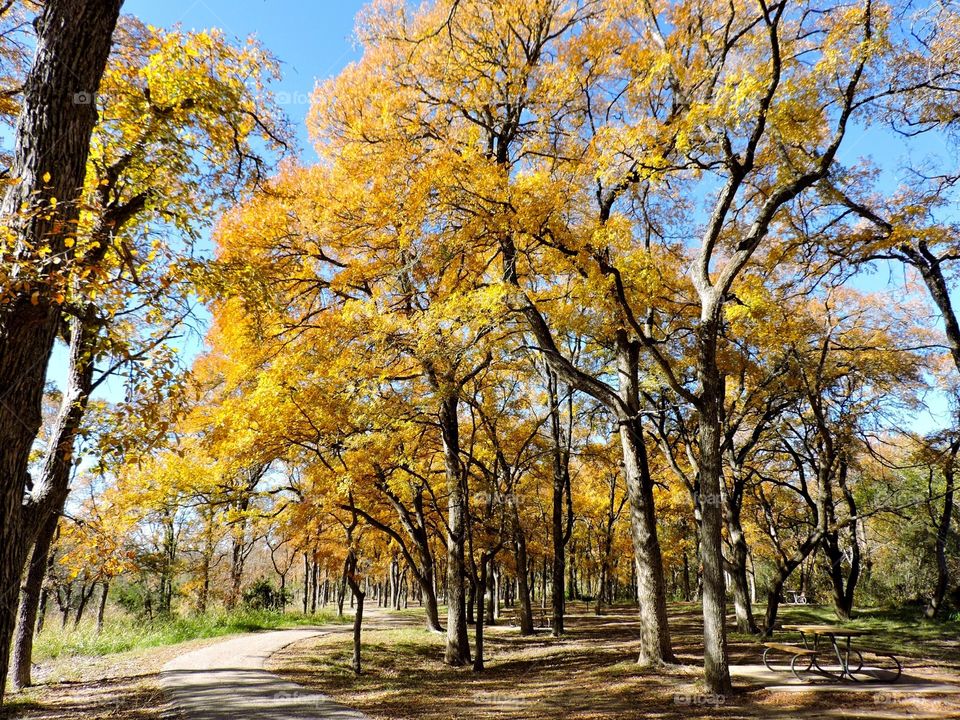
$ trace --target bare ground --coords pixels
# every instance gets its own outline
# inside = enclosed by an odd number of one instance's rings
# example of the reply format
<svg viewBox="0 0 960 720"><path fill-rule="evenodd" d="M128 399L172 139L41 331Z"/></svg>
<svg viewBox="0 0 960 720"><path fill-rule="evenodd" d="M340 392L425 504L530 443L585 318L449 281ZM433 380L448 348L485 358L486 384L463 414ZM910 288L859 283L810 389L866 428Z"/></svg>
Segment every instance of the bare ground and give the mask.
<svg viewBox="0 0 960 720"><path fill-rule="evenodd" d="M276 653L267 667L293 681L326 694L377 719L519 718L586 720L641 718L845 718L960 717L960 696L932 683L951 683L960 691L960 655L957 637L924 638L924 657L900 654L906 671L903 681L892 687L865 684L837 692L816 687L770 692L767 681L740 677L736 693L729 698L706 694L700 680L702 656L698 606L673 605L670 614L679 665L655 669L639 667L635 662L639 631L635 610L619 609L598 617L582 604L574 604L563 639L553 639L545 627L534 636L522 638L506 617L486 633L486 670L478 675L467 668L451 668L442 663L444 637L421 630L419 617L406 615L385 626L377 617L364 634L364 673L357 678L349 669L350 638L343 632L301 642ZM730 639L732 665L757 665L761 648L753 638L733 635ZM906 648L912 638L908 626L876 640Z"/></svg>
<svg viewBox="0 0 960 720"><path fill-rule="evenodd" d="M660 669L640 668L634 661L639 638L635 610L623 608L598 617L582 604L572 604L567 636L557 641L545 627L529 638L521 638L507 615L486 633L487 669L483 674L442 664L443 637L422 630L419 611L397 614L373 613L364 635L364 674L356 678L349 668L350 642L349 627L331 625L327 635L290 646L273 656L267 666L283 676L376 718L529 718L585 720L655 718L960 718L960 695L915 682L946 683L960 687L960 637L946 626L887 623L878 626L874 645L887 645L904 660L906 682L890 688L865 685L834 693L816 687L770 692L767 682L741 678L734 696L721 698L704 693L699 679L702 648L699 633L699 609L693 605L671 605L671 623L680 664ZM96 718L115 720L175 720L159 688L158 673L163 664L189 651L223 641L224 637L105 656L64 658L38 667L34 677L39 684L23 693L9 693L0 719L49 720ZM736 665L757 665L760 647L753 638L731 635L731 661ZM808 619L789 609L787 620Z"/></svg>
<svg viewBox="0 0 960 720"><path fill-rule="evenodd" d="M173 645L96 657L84 656L65 657L36 666L32 676L36 685L21 692L8 691L0 715L1 720L72 720L76 718L122 720L177 720L177 716L170 712L159 686L159 670L168 661L190 650L220 642L224 638L207 638Z"/></svg>

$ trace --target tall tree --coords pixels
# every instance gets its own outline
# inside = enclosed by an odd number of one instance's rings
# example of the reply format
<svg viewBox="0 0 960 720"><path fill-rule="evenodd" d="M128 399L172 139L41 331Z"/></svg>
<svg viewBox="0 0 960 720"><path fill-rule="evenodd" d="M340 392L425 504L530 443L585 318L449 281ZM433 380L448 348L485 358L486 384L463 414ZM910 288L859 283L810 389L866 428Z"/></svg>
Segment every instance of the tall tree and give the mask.
<svg viewBox="0 0 960 720"><path fill-rule="evenodd" d="M17 127L13 164L9 176L17 181L7 186L0 208L5 228L2 240L4 262L0 277L3 307L0 311L0 393L4 397L0 410L0 588L0 677L0 702L7 673L20 579L32 535L31 508L23 505L30 449L38 431L45 374L59 324L60 310L54 296L67 278L59 261L67 256L79 216L78 200L84 181L91 134L96 120L95 97L104 71L122 0L53 0L43 5L37 20L37 37L33 62L25 82Z"/></svg>

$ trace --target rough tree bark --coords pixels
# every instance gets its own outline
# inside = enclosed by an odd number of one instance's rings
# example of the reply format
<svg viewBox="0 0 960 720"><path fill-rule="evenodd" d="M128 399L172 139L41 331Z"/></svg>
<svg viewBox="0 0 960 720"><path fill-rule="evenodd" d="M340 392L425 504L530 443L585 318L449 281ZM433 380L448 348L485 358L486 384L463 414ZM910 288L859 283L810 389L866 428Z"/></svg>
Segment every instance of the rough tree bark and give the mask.
<svg viewBox="0 0 960 720"><path fill-rule="evenodd" d="M925 611L927 617L934 618L942 611L943 603L949 584L950 577L947 561L947 544L951 525L955 488L955 466L957 454L960 449L960 438L956 438L950 443L949 450L943 464L943 473L945 481L945 488L943 498L943 506L939 520L936 525L937 535L935 548L938 573L937 582Z"/></svg>
<svg viewBox="0 0 960 720"><path fill-rule="evenodd" d="M553 478L551 528L553 553L551 602L552 612L552 635L558 638L564 631L565 598L566 548L572 533L572 498L570 490L569 455L569 439L565 437L561 424L560 399L558 381L555 373L548 368L547 374ZM568 511L565 519L564 514L565 506Z"/></svg>
<svg viewBox="0 0 960 720"><path fill-rule="evenodd" d="M98 330L91 317L73 317L70 321L69 369L66 386L51 434L51 441L43 463L40 479L31 492L31 497L37 499L33 506L31 522L42 524L36 531L29 569L21 591L17 630L14 643L13 678L14 688L30 686L30 669L34 636L33 624L36 617L49 549L69 491L69 483L73 466L74 447L93 386L94 365L93 360Z"/></svg>
<svg viewBox="0 0 960 720"><path fill-rule="evenodd" d="M361 588L356 578L357 564L357 558L355 550L351 547L348 553L344 574L355 601L355 613L353 625L353 648L351 666L356 675L361 673L361 633L365 593Z"/></svg>
<svg viewBox="0 0 960 720"><path fill-rule="evenodd" d="M60 257L66 239L74 232L79 210L78 199L84 180L91 133L97 117L93 100L103 73L122 0L52 0L43 5L38 20L35 56L24 85L22 106L16 129L14 159L9 175L19 181L8 186L0 206L0 215L16 239L8 275L28 282L0 312L0 412L0 589L0 703L7 675L21 573L38 524L32 522L23 503L30 450L39 428L45 374L61 314L45 282L57 267L49 260L42 260L36 251L46 244L52 247L48 258ZM56 207L51 207L50 198L57 198Z"/></svg>
<svg viewBox="0 0 960 720"><path fill-rule="evenodd" d="M639 391L639 343L627 341L626 332L620 331L617 338L617 366L621 401L631 412L632 417L621 418L619 425L624 473L629 505L637 575L637 590L640 607L641 644L639 658L641 664L655 665L674 661L666 607L666 588L656 524L656 515L653 491L654 483L651 475L640 416Z"/></svg>
<svg viewBox="0 0 960 720"><path fill-rule="evenodd" d="M43 623L38 621L38 617L44 582L47 573L50 548L57 531L60 516L51 514L46 520L35 541L27 574L21 591L13 653L12 672L12 684L15 689L21 689L31 685L32 650L35 633L39 633Z"/></svg>
<svg viewBox="0 0 960 720"><path fill-rule="evenodd" d="M466 496L459 452L459 436L458 399L457 395L449 395L442 400L439 411L439 421L442 436L448 497L447 544L447 641L445 653L445 663L452 665L463 665L470 662L470 651L467 624L464 580L466 575L464 557Z"/></svg>
<svg viewBox="0 0 960 720"><path fill-rule="evenodd" d="M724 396L724 381L717 364L718 310L708 304L703 312L697 338L697 373L701 386L698 430L701 521L701 560L703 571L702 603L704 627L704 670L707 687L713 692L726 695L732 692L729 668L725 619L726 594L722 548L722 533L723 519L720 488L722 483L720 406Z"/></svg>
<svg viewBox="0 0 960 720"><path fill-rule="evenodd" d="M529 564L526 545L526 538L521 525L515 499L511 498L510 504L513 518L513 542L515 554L517 571L517 593L520 603L517 614L521 635L532 635L534 632L532 607L529 580Z"/></svg>

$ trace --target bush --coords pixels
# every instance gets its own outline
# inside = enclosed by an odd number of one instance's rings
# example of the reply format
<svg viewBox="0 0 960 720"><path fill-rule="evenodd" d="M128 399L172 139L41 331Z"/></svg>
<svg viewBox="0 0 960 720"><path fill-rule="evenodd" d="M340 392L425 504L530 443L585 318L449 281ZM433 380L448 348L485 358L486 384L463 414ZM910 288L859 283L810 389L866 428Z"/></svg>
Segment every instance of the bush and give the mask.
<svg viewBox="0 0 960 720"><path fill-rule="evenodd" d="M275 588L269 580L259 579L245 590L243 594L243 602L246 608L257 610L273 610L278 611L282 610L290 600L290 593Z"/></svg>

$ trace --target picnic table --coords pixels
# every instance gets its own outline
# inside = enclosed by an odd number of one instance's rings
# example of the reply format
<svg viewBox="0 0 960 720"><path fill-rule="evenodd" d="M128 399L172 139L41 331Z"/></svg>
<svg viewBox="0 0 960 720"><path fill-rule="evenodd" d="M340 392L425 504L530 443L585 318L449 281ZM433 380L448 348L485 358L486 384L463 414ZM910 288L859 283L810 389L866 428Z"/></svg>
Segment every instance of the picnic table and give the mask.
<svg viewBox="0 0 960 720"><path fill-rule="evenodd" d="M863 673L863 648L852 647L852 639L869 635L870 631L853 629L838 625L818 624L793 624L781 626L783 630L800 633L802 645L774 642L764 643L763 662L768 669L773 670L770 660L771 651L791 655L790 669L799 680L804 680L800 673L809 671L815 666L817 672L833 679L858 682L857 673L871 675L875 673ZM875 656L888 658L896 668L885 669L889 672L894 673L894 677L874 678L879 680L896 681L902 673L901 663L894 655L884 652L872 652ZM831 665L834 657L837 662L836 666Z"/></svg>

